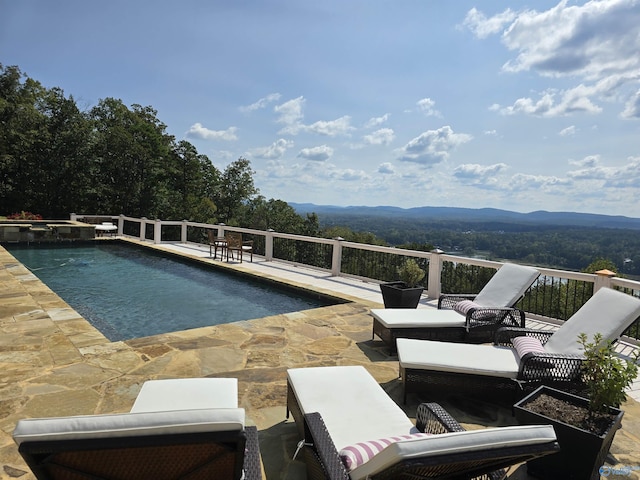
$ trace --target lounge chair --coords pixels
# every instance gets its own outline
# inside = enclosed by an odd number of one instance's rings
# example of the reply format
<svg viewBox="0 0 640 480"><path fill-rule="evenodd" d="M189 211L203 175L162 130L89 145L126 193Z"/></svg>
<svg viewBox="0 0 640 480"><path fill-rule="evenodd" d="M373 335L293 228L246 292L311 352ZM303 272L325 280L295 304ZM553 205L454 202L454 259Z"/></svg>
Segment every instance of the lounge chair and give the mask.
<svg viewBox="0 0 640 480"><path fill-rule="evenodd" d="M287 416L292 413L302 440L298 447L304 450L308 479L385 479L408 478L416 479L437 478L504 478L502 468L547 454L555 452L559 449L552 426L534 426L493 428L467 432L437 404L423 404L418 408L416 427L363 366L338 366L288 369Z"/></svg>
<svg viewBox="0 0 640 480"><path fill-rule="evenodd" d="M397 342L400 375L403 385L405 402L408 393L425 391L432 392L448 389L461 393L465 392L492 397L510 403L523 394L532 390L543 384L576 393L584 393L584 386L581 380L582 348L578 342L578 335L585 332L591 341L595 333L601 333L604 340L615 341L640 315L640 299L609 288L601 288L573 315L556 332L521 328L502 328L497 331L495 345L478 345L399 338Z"/></svg>
<svg viewBox="0 0 640 480"><path fill-rule="evenodd" d="M524 327L524 313L512 307L524 296L526 291L540 275L539 271L531 267L507 263L502 266L477 295L467 294L451 294L441 295L438 302L438 310L424 308L418 309L372 309L373 323L373 337L378 336L389 348L391 354L396 354L396 338L409 338L471 343L483 343L492 342L499 327L506 326Z"/></svg>
<svg viewBox="0 0 640 480"><path fill-rule="evenodd" d="M74 478L129 479L220 479L261 478L262 473L259 454L256 427L245 427L245 410L237 407L237 379L204 379L151 380L144 384L131 411L123 414L95 415L20 420L12 434L25 461L38 479L70 479Z"/></svg>

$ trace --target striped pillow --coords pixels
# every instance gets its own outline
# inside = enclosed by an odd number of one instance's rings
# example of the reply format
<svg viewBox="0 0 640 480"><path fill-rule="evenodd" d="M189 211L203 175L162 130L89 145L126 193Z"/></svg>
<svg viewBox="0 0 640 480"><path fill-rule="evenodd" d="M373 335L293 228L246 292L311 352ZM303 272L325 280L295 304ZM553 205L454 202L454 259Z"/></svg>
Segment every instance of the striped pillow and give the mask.
<svg viewBox="0 0 640 480"><path fill-rule="evenodd" d="M416 433L383 438L371 441L362 442L343 448L339 453L340 457L348 472L349 472L368 461L389 445L396 442L404 440L409 440L428 437L432 435L425 433Z"/></svg>
<svg viewBox="0 0 640 480"><path fill-rule="evenodd" d="M482 306L470 300L463 300L456 303L453 308L455 311L465 316L466 316L470 309L476 308L474 309L482 308Z"/></svg>
<svg viewBox="0 0 640 480"><path fill-rule="evenodd" d="M519 357L522 358L525 354L530 353L545 353L544 347L542 345L539 339L533 337L525 336L520 336L512 339L512 343Z"/></svg>

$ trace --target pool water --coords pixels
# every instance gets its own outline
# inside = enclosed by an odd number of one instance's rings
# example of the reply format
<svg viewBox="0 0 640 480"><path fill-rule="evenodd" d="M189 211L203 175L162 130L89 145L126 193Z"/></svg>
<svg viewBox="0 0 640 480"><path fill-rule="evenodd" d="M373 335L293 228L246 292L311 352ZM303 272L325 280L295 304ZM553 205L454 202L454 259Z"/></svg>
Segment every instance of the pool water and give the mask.
<svg viewBox="0 0 640 480"><path fill-rule="evenodd" d="M278 289L274 285L227 273L159 254L146 249L119 243L101 243L69 247L33 245L29 246L13 245L5 246L10 253L37 276L64 300L112 341L126 340L164 333L263 317L325 306L333 303L325 298L315 298L293 290Z"/></svg>

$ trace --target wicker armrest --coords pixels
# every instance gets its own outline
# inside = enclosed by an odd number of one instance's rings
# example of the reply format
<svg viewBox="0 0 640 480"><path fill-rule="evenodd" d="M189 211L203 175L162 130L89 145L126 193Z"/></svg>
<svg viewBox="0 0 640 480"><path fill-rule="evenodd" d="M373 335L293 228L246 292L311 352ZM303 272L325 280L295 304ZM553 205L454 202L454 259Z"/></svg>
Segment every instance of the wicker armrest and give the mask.
<svg viewBox="0 0 640 480"><path fill-rule="evenodd" d="M248 480L253 479L258 480L262 480L262 469L260 455L258 436L258 431L256 427L250 426L252 427L245 427L246 439L245 449L246 449L243 466L244 474L244 478Z"/></svg>
<svg viewBox="0 0 640 480"><path fill-rule="evenodd" d="M456 303L465 300L474 300L477 294L441 294L438 300L438 309L452 309Z"/></svg>
<svg viewBox="0 0 640 480"><path fill-rule="evenodd" d="M523 328L525 324L525 313L517 308L503 307L505 308L493 307L488 307L486 308L473 308L468 311L466 316L467 328L473 327L474 324L478 324L482 325L502 323L509 316L516 322Z"/></svg>
<svg viewBox="0 0 640 480"><path fill-rule="evenodd" d="M520 367L518 379L529 381L534 380L544 380L564 382L581 382L581 368L584 357L576 355L567 355L547 353L526 353L520 360Z"/></svg>
<svg viewBox="0 0 640 480"><path fill-rule="evenodd" d="M519 336L529 336L538 338L543 346L554 332L527 328L507 327L497 329L495 337L494 344L504 346L512 346L512 339Z"/></svg>
<svg viewBox="0 0 640 480"><path fill-rule="evenodd" d="M435 434L464 431L464 429L446 410L436 403L423 403L418 406L416 416L416 427L421 432Z"/></svg>
<svg viewBox="0 0 640 480"><path fill-rule="evenodd" d="M327 479L335 479L348 480L349 476L344 465L340 459L338 450L330 437L322 417L318 412L305 414L305 443L311 444L314 452L317 456Z"/></svg>

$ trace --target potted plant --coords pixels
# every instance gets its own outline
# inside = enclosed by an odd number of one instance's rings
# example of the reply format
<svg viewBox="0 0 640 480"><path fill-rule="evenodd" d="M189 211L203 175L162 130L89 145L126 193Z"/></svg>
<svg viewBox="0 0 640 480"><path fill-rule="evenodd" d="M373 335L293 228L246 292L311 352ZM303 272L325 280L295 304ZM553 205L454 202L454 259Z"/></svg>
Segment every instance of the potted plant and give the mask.
<svg viewBox="0 0 640 480"><path fill-rule="evenodd" d="M553 424L561 448L561 452L527 462L528 472L533 476L546 479L600 479L600 470L605 461L616 432L620 428L623 414L619 408L626 398L625 390L634 380L638 374L637 357L631 360L624 360L616 356L611 341L603 342L600 334L595 334L592 342L588 341L587 337L584 333L579 335L579 342L585 351L581 369L582 378L589 398L575 395L545 386L540 387L514 405L514 412L519 424Z"/></svg>
<svg viewBox="0 0 640 480"><path fill-rule="evenodd" d="M421 296L424 289L422 286L418 286L418 283L425 277L425 273L414 259L407 259L397 270L399 281L379 284L384 302L385 308L417 308Z"/></svg>

